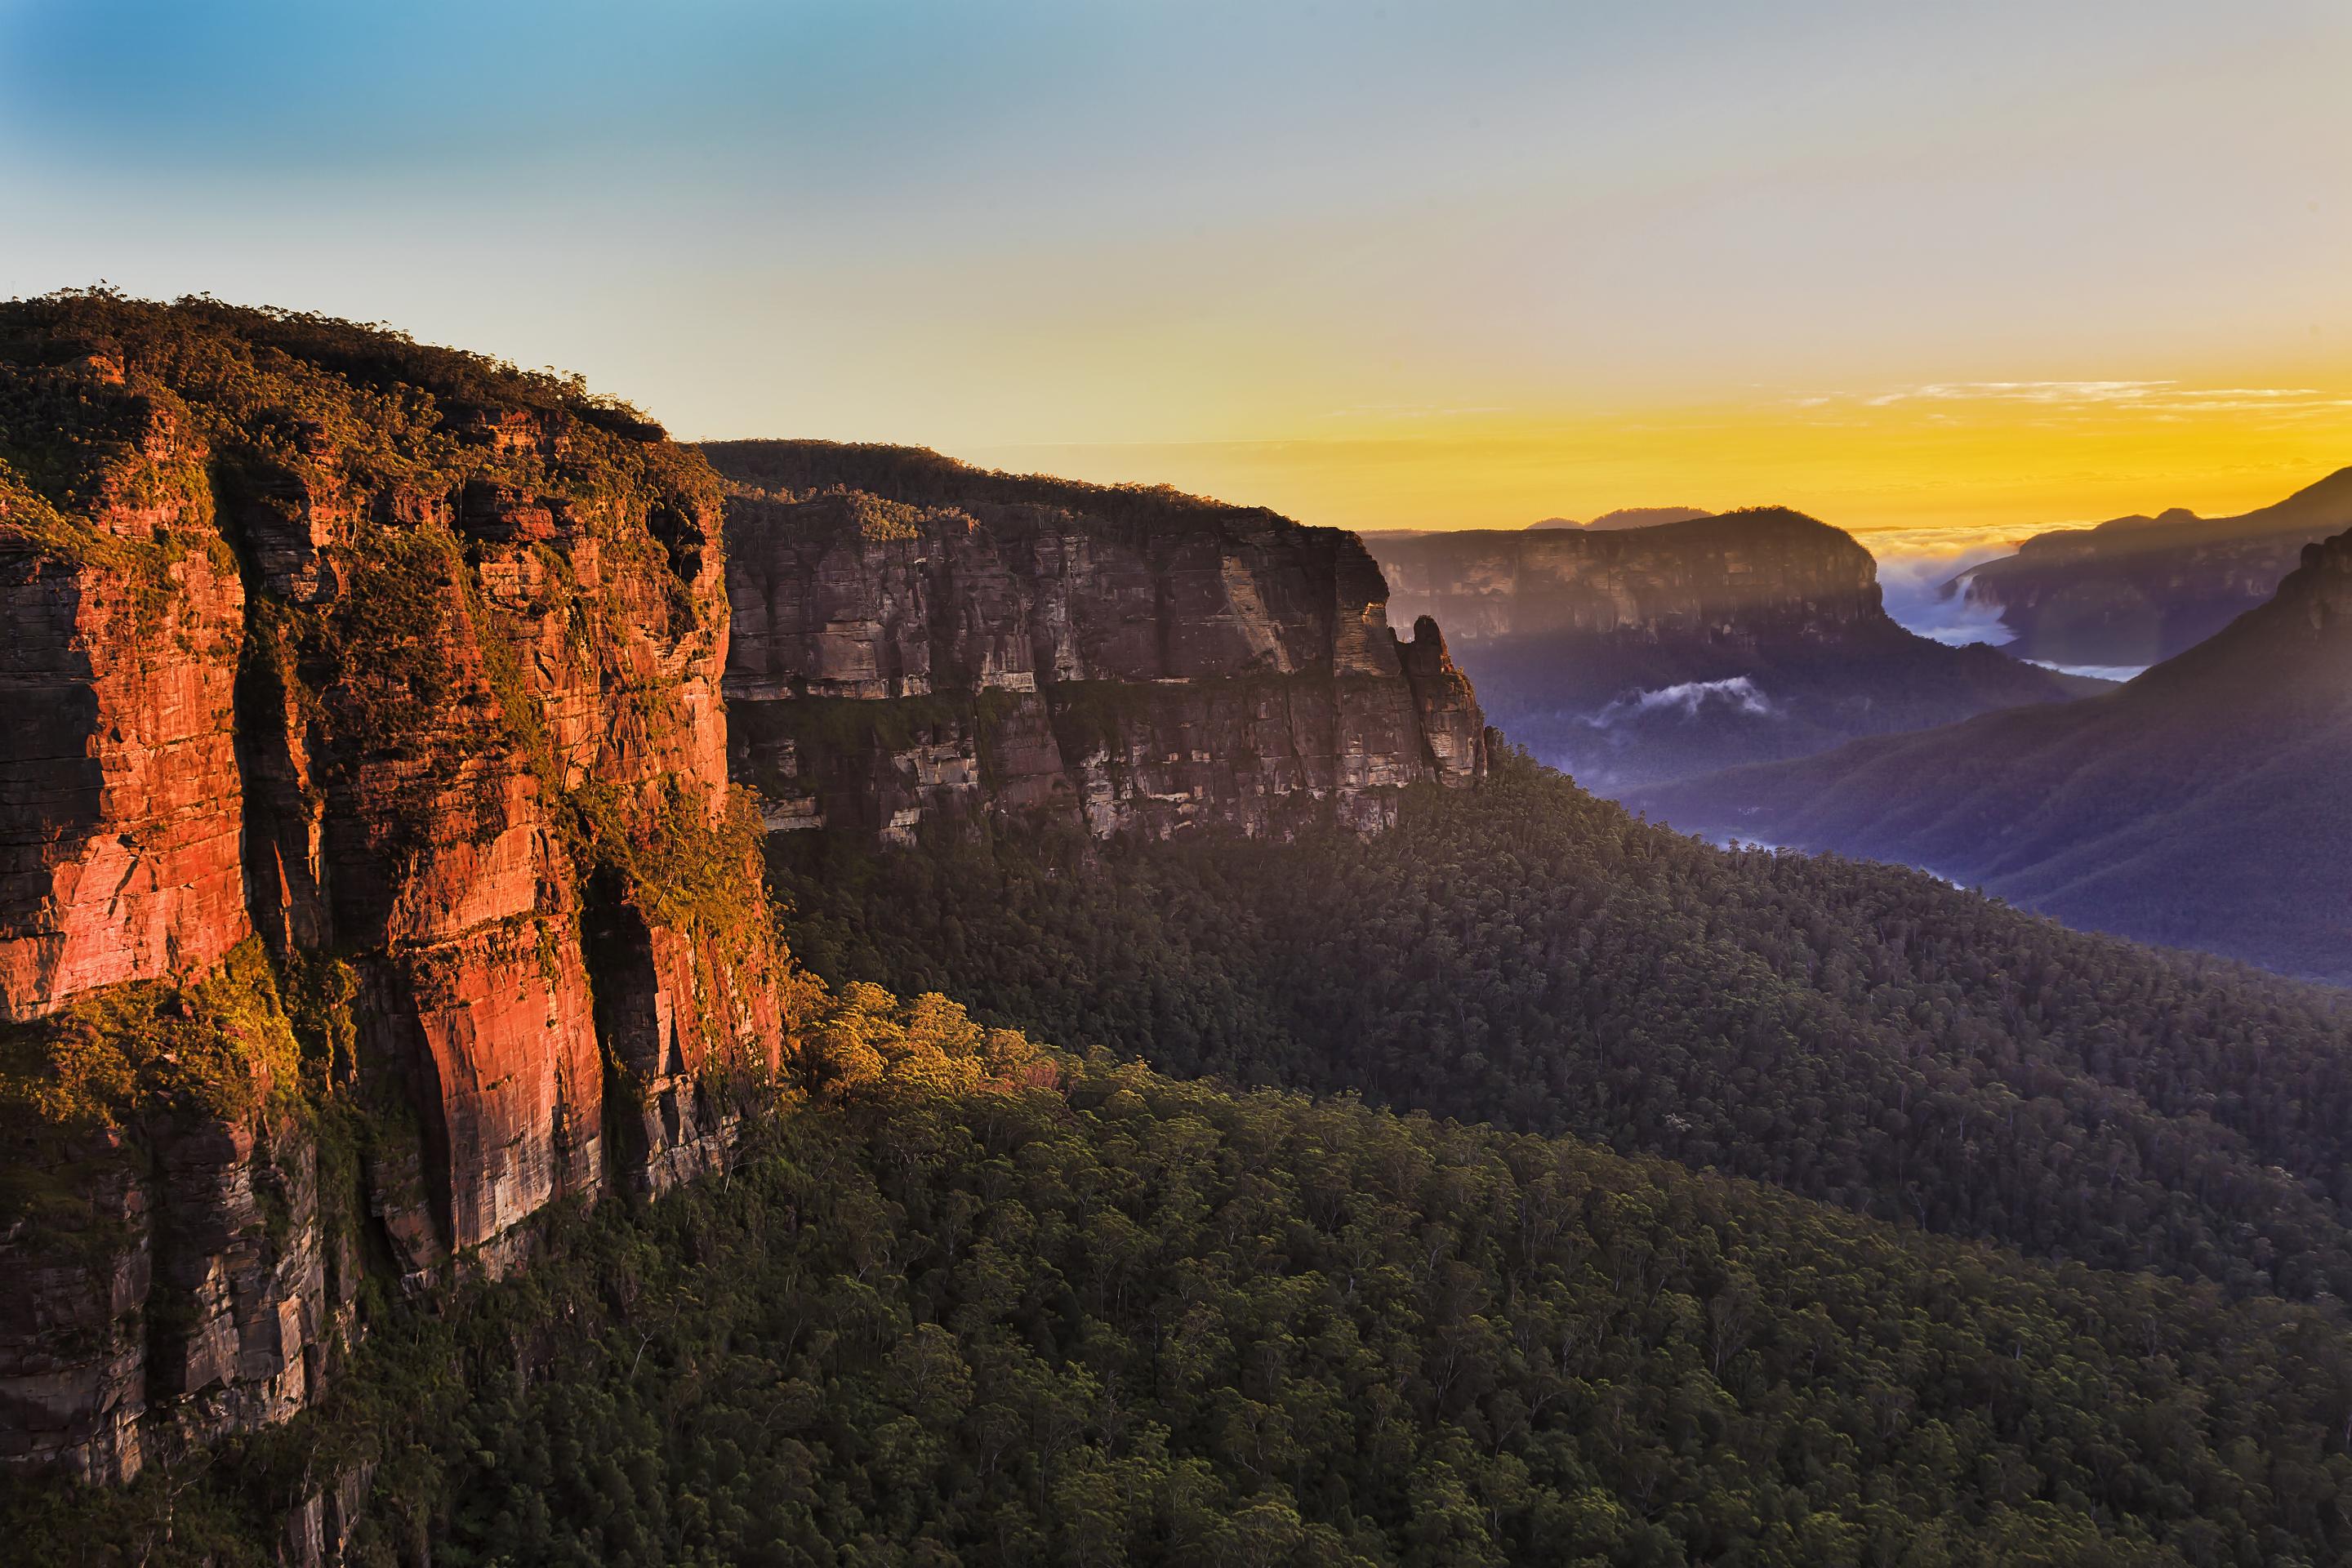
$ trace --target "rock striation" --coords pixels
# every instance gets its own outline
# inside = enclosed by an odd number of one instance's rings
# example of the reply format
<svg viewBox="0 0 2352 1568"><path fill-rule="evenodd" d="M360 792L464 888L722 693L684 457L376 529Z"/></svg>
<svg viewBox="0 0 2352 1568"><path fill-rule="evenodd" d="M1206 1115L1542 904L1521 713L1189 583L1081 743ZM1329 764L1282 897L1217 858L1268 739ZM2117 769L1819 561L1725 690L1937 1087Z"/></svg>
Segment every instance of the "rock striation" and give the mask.
<svg viewBox="0 0 2352 1568"><path fill-rule="evenodd" d="M0 305L0 1133L26 1185L0 1215L0 1266L29 1287L0 1293L0 1460L127 1478L155 1447L282 1419L328 1374L368 1257L409 1286L512 1262L547 1205L620 1186L656 1191L724 1159L743 1086L776 1070L788 985L763 908L756 818L730 790L719 686L729 647L719 486L704 463L642 418L563 383L342 323L194 302L162 308L97 294Z"/></svg>
<svg viewBox="0 0 2352 1568"><path fill-rule="evenodd" d="M757 788L771 831L830 826L890 839L993 813L1066 818L1100 836L1134 830L1160 837L1205 822L1276 835L1325 815L1366 830L1391 822L1402 790L1422 781L1461 784L1485 772L1488 736L1475 697L1430 620L1402 643L1389 626L1381 573L1354 535L1159 489L1113 489L981 472L919 450L752 441L706 447L715 468L738 484L727 515L734 637L726 679L738 776Z"/></svg>

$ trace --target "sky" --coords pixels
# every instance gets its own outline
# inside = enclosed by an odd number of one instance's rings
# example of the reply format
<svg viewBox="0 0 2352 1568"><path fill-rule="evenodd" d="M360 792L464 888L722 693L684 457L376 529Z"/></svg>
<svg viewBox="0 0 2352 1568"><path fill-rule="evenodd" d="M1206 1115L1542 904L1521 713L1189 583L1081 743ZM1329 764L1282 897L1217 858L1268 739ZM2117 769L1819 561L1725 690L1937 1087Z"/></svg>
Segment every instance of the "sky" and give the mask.
<svg viewBox="0 0 2352 1568"><path fill-rule="evenodd" d="M0 296L91 284L322 310L585 376L691 437L797 436L922 444L985 465L1178 486L1340 527L1504 527L1633 505L1798 505L1892 552L1975 549L2051 525L2181 505L2221 514L2275 500L2352 459L2352 5L2344 0L2032 0L1367 4L1128 0L459 4L0 2Z"/></svg>

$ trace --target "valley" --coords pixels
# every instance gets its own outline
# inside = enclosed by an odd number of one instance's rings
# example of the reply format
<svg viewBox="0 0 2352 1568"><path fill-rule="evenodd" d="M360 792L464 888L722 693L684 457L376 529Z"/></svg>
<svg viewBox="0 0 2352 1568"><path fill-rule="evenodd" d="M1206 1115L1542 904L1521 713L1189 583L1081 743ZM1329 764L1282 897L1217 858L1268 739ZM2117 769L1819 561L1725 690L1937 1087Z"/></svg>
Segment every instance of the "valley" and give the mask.
<svg viewBox="0 0 2352 1568"><path fill-rule="evenodd" d="M2351 9L2325 4L1250 5L0 5L0 1568L2340 1568L2352 1563L2352 466Z"/></svg>
<svg viewBox="0 0 2352 1568"><path fill-rule="evenodd" d="M2352 980L2352 929L2341 892L2352 849L2340 784L2352 756L2352 647L2346 617L2352 533L2302 547L2299 564L2271 598L2204 643L2149 670L2111 695L2058 708L1990 715L1957 726L1864 742L1783 767L1738 770L1633 795L1634 805L1692 829L1755 834L1776 842L1923 865L2074 925L2215 952L2338 984Z"/></svg>
<svg viewBox="0 0 2352 1568"><path fill-rule="evenodd" d="M323 317L89 293L0 305L0 574L14 638L0 723L0 1531L28 1560L68 1563L1399 1563L2330 1562L2349 1551L2352 1017L2340 991L2075 931L1891 866L1714 847L1628 815L1492 728L1470 652L1528 634L1642 681L1808 709L1717 653L1916 683L1921 712L2017 700L1972 728L2130 709L2143 685L2084 702L1992 651L1941 649L1885 620L1870 557L1838 531L1785 511L1528 535L1527 627L1442 600L1398 636L1383 568L1355 535L1171 491L1002 475L911 448L782 441L682 446L643 413L562 380ZM2320 551L2246 659L2333 648L2340 572ZM2237 681L2217 654L2158 682Z"/></svg>
<svg viewBox="0 0 2352 1568"><path fill-rule="evenodd" d="M2204 518L2186 509L2115 519L2087 529L2044 531L2026 541L2015 553L1973 566L1944 585L1944 595L1997 616L2015 657L2058 665L2101 668L2122 678L2189 650L2266 600L2298 563L2304 547L2352 527L2352 470L2344 468L2270 506L2231 517Z"/></svg>
<svg viewBox="0 0 2352 1568"><path fill-rule="evenodd" d="M1805 756L1860 736L1929 727L1999 709L2059 701L2106 689L2103 683L2033 668L1988 647L1948 647L1906 629L1886 614L1873 557L1847 533L1786 509L1760 508L1601 531L1541 528L1517 532L1472 531L1370 539L1400 615L1433 615L1498 728L1538 757L1601 794L1618 795L1734 764Z"/></svg>

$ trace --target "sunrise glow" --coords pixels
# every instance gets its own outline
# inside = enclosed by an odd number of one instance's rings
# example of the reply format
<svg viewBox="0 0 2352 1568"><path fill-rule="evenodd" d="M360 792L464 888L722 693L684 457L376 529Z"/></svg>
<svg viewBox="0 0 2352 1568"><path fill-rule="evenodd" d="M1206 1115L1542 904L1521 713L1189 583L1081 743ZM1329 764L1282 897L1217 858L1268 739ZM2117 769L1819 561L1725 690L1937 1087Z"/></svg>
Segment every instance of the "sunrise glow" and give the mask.
<svg viewBox="0 0 2352 1568"><path fill-rule="evenodd" d="M1352 528L1508 527L1634 504L1785 502L1883 542L1989 537L2177 505L2221 513L2273 500L2352 461L2352 199L2347 199L2352 12L2335 3L1990 5L1960 11L1872 5L1447 6L682 4L654 21L625 7L418 5L383 15L252 0L196 14L153 5L0 5L0 293L92 284L311 308L584 374L692 437L802 436L928 445L982 463L1182 487ZM214 68L276 86L224 97Z"/></svg>

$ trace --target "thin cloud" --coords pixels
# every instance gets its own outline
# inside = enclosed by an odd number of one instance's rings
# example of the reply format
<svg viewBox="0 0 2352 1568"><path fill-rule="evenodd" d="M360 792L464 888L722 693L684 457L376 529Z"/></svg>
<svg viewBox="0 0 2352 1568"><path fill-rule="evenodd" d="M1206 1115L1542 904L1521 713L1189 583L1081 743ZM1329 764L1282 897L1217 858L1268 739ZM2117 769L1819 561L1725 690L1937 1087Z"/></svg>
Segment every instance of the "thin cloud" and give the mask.
<svg viewBox="0 0 2352 1568"><path fill-rule="evenodd" d="M1942 405L1987 404L2021 405L2051 409L2119 409L2164 416L2235 412L2301 413L2338 411L2352 406L2352 398L2314 387L2193 386L2175 380L2047 380L1926 383L1848 399L1867 407L1883 408L1912 404ZM1809 395L1792 400L1799 407L1822 407L1837 400L1834 396Z"/></svg>

